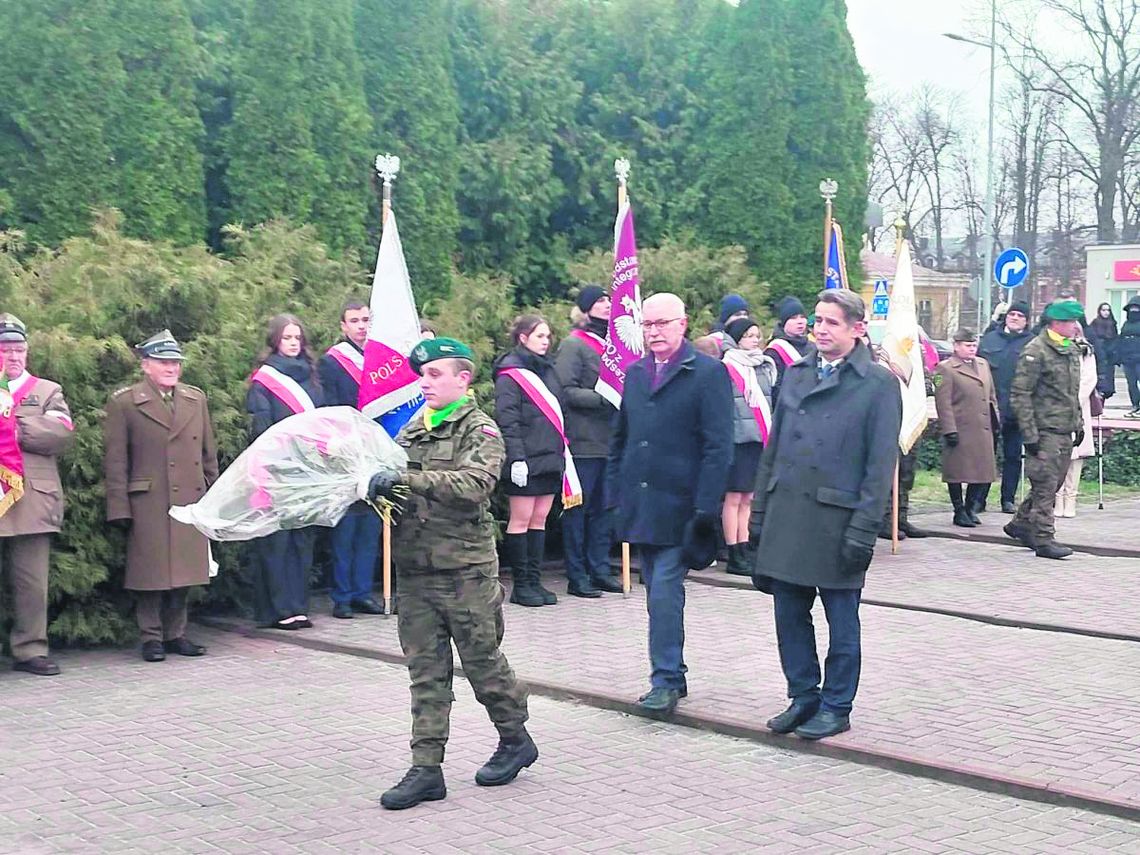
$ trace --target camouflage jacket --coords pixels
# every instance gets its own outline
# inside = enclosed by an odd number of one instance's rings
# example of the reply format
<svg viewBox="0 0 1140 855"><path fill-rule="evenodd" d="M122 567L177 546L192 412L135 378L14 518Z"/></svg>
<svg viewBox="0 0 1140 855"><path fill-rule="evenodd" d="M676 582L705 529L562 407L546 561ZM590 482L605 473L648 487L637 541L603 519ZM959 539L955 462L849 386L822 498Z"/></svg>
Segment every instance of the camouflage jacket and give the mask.
<svg viewBox="0 0 1140 855"><path fill-rule="evenodd" d="M1010 393L1011 408L1019 424L1025 444L1038 444L1040 432L1067 434L1082 429L1082 413L1079 398L1080 374L1080 357L1078 347L1074 344L1063 346L1051 340L1046 328L1024 347L1019 358Z"/></svg>
<svg viewBox="0 0 1140 855"><path fill-rule="evenodd" d="M494 525L490 510L490 499L504 462L505 447L497 424L471 401L458 408L430 432L418 414L398 435L397 441L407 452L410 461L405 483L411 492L395 522L393 554L397 569L402 573L418 573L456 569L496 560Z"/></svg>

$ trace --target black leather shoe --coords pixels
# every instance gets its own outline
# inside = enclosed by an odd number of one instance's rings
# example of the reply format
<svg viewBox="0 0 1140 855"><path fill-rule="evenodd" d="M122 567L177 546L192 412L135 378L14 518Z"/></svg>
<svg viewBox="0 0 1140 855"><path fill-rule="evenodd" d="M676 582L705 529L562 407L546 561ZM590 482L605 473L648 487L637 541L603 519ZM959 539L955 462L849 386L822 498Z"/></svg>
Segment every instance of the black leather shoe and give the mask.
<svg viewBox="0 0 1140 855"><path fill-rule="evenodd" d="M278 621L271 624L269 624L267 628L272 628L289 631L294 631L302 628L299 621L294 621L286 622Z"/></svg>
<svg viewBox="0 0 1140 855"><path fill-rule="evenodd" d="M610 576L605 577L595 578L592 581L593 586L600 591L608 593L623 593L621 581Z"/></svg>
<svg viewBox="0 0 1140 855"><path fill-rule="evenodd" d="M768 729L778 734L789 734L798 727L813 718L818 710L819 702L815 701L795 701L782 713L768 720L766 724Z"/></svg>
<svg viewBox="0 0 1140 855"><path fill-rule="evenodd" d="M802 739L811 740L816 740L839 734L850 729L849 717L824 710L820 710L809 721L795 729L795 734Z"/></svg>
<svg viewBox="0 0 1140 855"><path fill-rule="evenodd" d="M186 656L195 657L205 655L207 648L192 642L184 637L168 640L163 642L163 648L166 652Z"/></svg>
<svg viewBox="0 0 1140 855"><path fill-rule="evenodd" d="M1063 559L1073 554L1073 549L1052 542L1037 546L1035 550L1036 556L1051 559Z"/></svg>
<svg viewBox="0 0 1140 855"><path fill-rule="evenodd" d="M639 698L637 704L642 710L656 714L669 715L673 713L680 698L680 690L661 687L654 687L651 691Z"/></svg>
<svg viewBox="0 0 1140 855"><path fill-rule="evenodd" d="M914 526L909 520L902 520L899 525L900 535L900 539L904 535L908 538L922 539L929 536L927 532Z"/></svg>
<svg viewBox="0 0 1140 855"><path fill-rule="evenodd" d="M1030 532L1028 529L1012 521L1003 527L1004 533L1024 546L1031 549L1035 548Z"/></svg>
<svg viewBox="0 0 1140 855"><path fill-rule="evenodd" d="M157 641L148 641L143 643L141 650L141 654L144 661L151 662L159 662L164 661L166 657L164 649L163 642Z"/></svg>
<svg viewBox="0 0 1140 855"><path fill-rule="evenodd" d="M57 675L61 672L59 666L47 656L38 656L24 660L13 662L13 670L17 671L21 671L38 676L52 676Z"/></svg>
<svg viewBox="0 0 1140 855"><path fill-rule="evenodd" d="M446 796L446 788L441 768L437 766L412 766L401 781L394 787L382 794L380 801L382 807L392 810L399 810L412 807L424 801L443 800Z"/></svg>
<svg viewBox="0 0 1140 855"><path fill-rule="evenodd" d="M353 602L352 607L356 612L371 615L384 615L384 610L382 605L372 598Z"/></svg>
<svg viewBox="0 0 1140 855"><path fill-rule="evenodd" d="M1016 513L1016 508L1014 502L1002 502L1001 507L1002 513L1011 515Z"/></svg>
<svg viewBox="0 0 1140 855"><path fill-rule="evenodd" d="M602 597L602 591L593 586L583 587L571 586L566 590L569 595L582 598L598 598Z"/></svg>
<svg viewBox="0 0 1140 855"><path fill-rule="evenodd" d="M499 786L509 783L515 779L521 770L532 765L539 757L538 749L526 729L522 728L517 732L510 734L501 734L499 744L492 756L476 773L475 782L481 786Z"/></svg>
<svg viewBox="0 0 1140 855"><path fill-rule="evenodd" d="M352 619L354 616L354 611L352 606L346 603L335 604L332 613L333 617L339 619Z"/></svg>
<svg viewBox="0 0 1140 855"><path fill-rule="evenodd" d="M976 524L964 507L954 510L953 520L953 524L960 527L976 527L977 523Z"/></svg>

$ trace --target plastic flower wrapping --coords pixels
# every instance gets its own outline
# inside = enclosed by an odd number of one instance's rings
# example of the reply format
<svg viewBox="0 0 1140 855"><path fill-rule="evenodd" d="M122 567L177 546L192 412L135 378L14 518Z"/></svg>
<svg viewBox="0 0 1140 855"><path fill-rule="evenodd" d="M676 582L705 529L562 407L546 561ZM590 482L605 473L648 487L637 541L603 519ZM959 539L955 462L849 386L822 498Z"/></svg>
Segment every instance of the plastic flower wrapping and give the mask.
<svg viewBox="0 0 1140 855"><path fill-rule="evenodd" d="M375 473L400 474L407 470L407 454L380 426L355 409L346 406L314 409L296 414L273 425L240 454L197 503L170 508L170 517L193 526L214 541L240 541L265 536L279 531L314 526L335 526L353 503L366 498L369 481Z"/></svg>

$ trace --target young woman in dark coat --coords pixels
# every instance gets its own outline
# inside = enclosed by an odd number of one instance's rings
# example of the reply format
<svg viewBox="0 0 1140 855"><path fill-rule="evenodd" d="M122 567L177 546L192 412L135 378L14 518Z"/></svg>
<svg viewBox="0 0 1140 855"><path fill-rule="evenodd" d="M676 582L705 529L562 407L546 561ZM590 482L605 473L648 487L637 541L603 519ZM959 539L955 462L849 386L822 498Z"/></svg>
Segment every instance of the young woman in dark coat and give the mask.
<svg viewBox="0 0 1140 855"><path fill-rule="evenodd" d="M1118 326L1110 305L1105 302L1098 306L1095 318L1086 325L1086 338L1093 347L1096 361L1098 379L1097 391L1106 399L1115 393L1116 340L1118 336Z"/></svg>
<svg viewBox="0 0 1140 855"><path fill-rule="evenodd" d="M269 321L265 348L257 360L246 403L251 419L249 435L251 442L274 425L302 409L321 406L322 396L315 364L303 326L298 318L290 314L279 314ZM282 531L251 541L255 618L259 624L285 630L296 630L313 626L307 615L309 575L312 564L315 528L307 528ZM284 376L285 395L275 392L272 380L269 385L259 382L259 370L265 366L274 377ZM291 394L298 386L301 394Z"/></svg>
<svg viewBox="0 0 1140 855"><path fill-rule="evenodd" d="M509 331L513 349L496 360L493 367L495 382L495 418L501 430L506 448L506 460L501 481L509 498L509 518L504 545L504 557L512 572L514 581L510 602L527 606L551 605L557 602L556 595L540 585L539 570L544 551L546 519L552 507L555 493L560 492L564 467L564 441L556 429L515 380L503 373L507 369L524 369L533 372L556 398L561 398L561 390L553 364L546 356L551 342L550 326L541 316L529 314L518 317Z"/></svg>

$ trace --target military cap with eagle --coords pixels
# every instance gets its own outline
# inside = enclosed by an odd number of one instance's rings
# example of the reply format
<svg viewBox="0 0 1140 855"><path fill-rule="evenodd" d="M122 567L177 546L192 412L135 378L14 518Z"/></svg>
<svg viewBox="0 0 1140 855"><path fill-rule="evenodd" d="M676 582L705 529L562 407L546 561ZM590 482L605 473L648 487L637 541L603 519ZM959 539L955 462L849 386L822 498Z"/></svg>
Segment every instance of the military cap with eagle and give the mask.
<svg viewBox="0 0 1140 855"><path fill-rule="evenodd" d="M164 329L143 342L135 346L136 353L142 358L147 358L159 360L184 361L185 357L178 343L168 329Z"/></svg>
<svg viewBox="0 0 1140 855"><path fill-rule="evenodd" d="M458 358L474 362L474 355L469 346L452 338L443 338L426 339L417 344L410 354L409 363L412 369L418 374L422 374L422 367L427 363L441 359Z"/></svg>
<svg viewBox="0 0 1140 855"><path fill-rule="evenodd" d="M8 313L0 314L0 342L25 342L27 338L25 325L19 318L12 314Z"/></svg>

